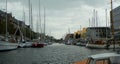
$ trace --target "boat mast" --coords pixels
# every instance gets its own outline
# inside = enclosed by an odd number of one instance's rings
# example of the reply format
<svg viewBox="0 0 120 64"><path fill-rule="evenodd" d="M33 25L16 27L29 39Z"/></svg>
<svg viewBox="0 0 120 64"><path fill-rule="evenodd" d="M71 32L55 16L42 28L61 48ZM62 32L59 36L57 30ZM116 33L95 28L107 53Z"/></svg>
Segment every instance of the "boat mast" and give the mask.
<svg viewBox="0 0 120 64"><path fill-rule="evenodd" d="M70 28L68 28L68 34L72 33L70 32Z"/></svg>
<svg viewBox="0 0 120 64"><path fill-rule="evenodd" d="M23 8L23 21L25 24L26 26L25 19L26 18L25 15L24 5ZM26 29L25 32L23 28L23 30L23 39L26 40ZM24 26L23 25L23 27L24 27Z"/></svg>
<svg viewBox="0 0 120 64"><path fill-rule="evenodd" d="M42 31L41 22L41 11L40 13L41 9L41 1L39 0L39 19L40 23L39 27L40 29L40 33L41 35L39 35L41 40L42 36Z"/></svg>
<svg viewBox="0 0 120 64"><path fill-rule="evenodd" d="M108 22L107 17L107 9L105 9L106 17L106 41L107 39L107 20Z"/></svg>
<svg viewBox="0 0 120 64"><path fill-rule="evenodd" d="M89 20L89 27L91 27L90 18Z"/></svg>
<svg viewBox="0 0 120 64"><path fill-rule="evenodd" d="M96 10L96 27L98 27L98 12Z"/></svg>
<svg viewBox="0 0 120 64"><path fill-rule="evenodd" d="M45 31L46 25L46 18L45 7L44 8L44 43L45 41L45 33L46 29Z"/></svg>
<svg viewBox="0 0 120 64"><path fill-rule="evenodd" d="M8 36L7 25L7 0L6 1L6 41L8 41Z"/></svg>
<svg viewBox="0 0 120 64"><path fill-rule="evenodd" d="M30 0L28 0L29 12L29 25L31 24L31 20L30 17L31 19L30 13L31 13L30 9L31 11L30 6ZM30 41L31 39L31 30L30 32Z"/></svg>
<svg viewBox="0 0 120 64"><path fill-rule="evenodd" d="M32 38L33 34L32 32L33 28L33 15L32 17L33 13L32 8L32 2L30 7L31 9L31 19L30 17L31 21L31 25L30 23L31 27L31 41L33 37Z"/></svg>
<svg viewBox="0 0 120 64"><path fill-rule="evenodd" d="M96 15L95 18L96 16L96 27L99 27L98 24L98 11L95 11ZM97 35L98 41L100 39L99 36L99 28L97 30L97 34L98 36Z"/></svg>
<svg viewBox="0 0 120 64"><path fill-rule="evenodd" d="M92 38L94 41L92 42L95 42L95 37L96 36L95 33L95 8L93 11L93 19L92 17L93 25L93 38Z"/></svg>
<svg viewBox="0 0 120 64"><path fill-rule="evenodd" d="M114 32L114 26L113 22L114 24L113 15L113 9L112 11L113 7L113 1L111 0L111 14L110 12L111 16L111 28L112 32L113 44L114 44L113 47L113 51L115 51L115 45Z"/></svg>

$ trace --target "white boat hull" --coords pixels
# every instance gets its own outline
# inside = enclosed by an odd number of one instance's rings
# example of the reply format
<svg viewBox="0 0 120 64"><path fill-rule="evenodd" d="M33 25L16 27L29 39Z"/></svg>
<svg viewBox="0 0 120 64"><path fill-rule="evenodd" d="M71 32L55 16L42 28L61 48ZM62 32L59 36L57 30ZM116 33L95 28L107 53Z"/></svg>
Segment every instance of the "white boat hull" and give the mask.
<svg viewBox="0 0 120 64"><path fill-rule="evenodd" d="M18 45L19 44L13 43L4 42L0 41L0 51L5 51L17 49Z"/></svg>
<svg viewBox="0 0 120 64"><path fill-rule="evenodd" d="M102 45L92 44L86 44L86 47L89 48L98 49L102 49L106 48L106 45Z"/></svg>
<svg viewBox="0 0 120 64"><path fill-rule="evenodd" d="M104 43L104 45L92 44L87 44L86 46L87 48L100 49L106 49L107 48L106 45ZM116 44L115 47L116 49L120 49L120 45ZM114 48L114 45L110 45L108 48L110 49Z"/></svg>

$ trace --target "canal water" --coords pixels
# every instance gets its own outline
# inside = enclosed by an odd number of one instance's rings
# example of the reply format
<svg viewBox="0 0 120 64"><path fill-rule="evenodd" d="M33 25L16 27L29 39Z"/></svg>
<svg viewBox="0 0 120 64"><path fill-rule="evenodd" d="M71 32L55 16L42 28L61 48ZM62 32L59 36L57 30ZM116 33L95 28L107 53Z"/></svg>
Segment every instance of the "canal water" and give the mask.
<svg viewBox="0 0 120 64"><path fill-rule="evenodd" d="M43 47L45 48L20 48L16 50L4 52L0 52L0 64L71 64L73 62L81 60L86 58L90 55L96 54L98 53L109 52L109 50L101 49L90 49L83 47L71 45L57 44L52 44L54 45L50 45Z"/></svg>

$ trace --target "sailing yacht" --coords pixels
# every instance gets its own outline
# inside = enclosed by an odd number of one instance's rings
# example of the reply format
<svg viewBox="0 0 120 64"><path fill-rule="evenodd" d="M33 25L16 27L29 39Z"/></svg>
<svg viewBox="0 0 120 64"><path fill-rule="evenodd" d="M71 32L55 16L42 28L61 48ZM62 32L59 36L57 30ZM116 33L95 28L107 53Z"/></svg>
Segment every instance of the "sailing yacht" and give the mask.
<svg viewBox="0 0 120 64"><path fill-rule="evenodd" d="M5 41L0 41L0 51L6 51L10 50L17 49L18 45L19 44L15 43L14 39L10 38L8 38L7 23L8 22L7 19L7 0L6 1L6 13L5 11L6 15L6 34ZM11 42L10 43L10 41L11 41ZM13 44L13 42L14 42L14 43Z"/></svg>
<svg viewBox="0 0 120 64"><path fill-rule="evenodd" d="M44 42L43 44L41 40L42 40L44 39L40 39L42 38L40 34L39 33L40 36L41 37L33 42L32 47L36 48L40 48L44 47ZM42 33L41 23L41 19L40 8L40 0L39 1L39 15L40 25L40 29Z"/></svg>
<svg viewBox="0 0 120 64"><path fill-rule="evenodd" d="M18 45L19 44L12 43L5 41L0 41L0 51L7 51L17 49Z"/></svg>

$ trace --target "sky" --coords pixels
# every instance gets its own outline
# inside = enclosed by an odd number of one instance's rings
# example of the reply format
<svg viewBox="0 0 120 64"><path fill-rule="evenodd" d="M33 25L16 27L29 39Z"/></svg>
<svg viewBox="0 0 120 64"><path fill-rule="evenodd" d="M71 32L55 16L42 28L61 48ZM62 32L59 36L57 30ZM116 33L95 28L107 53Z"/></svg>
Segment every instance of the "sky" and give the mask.
<svg viewBox="0 0 120 64"><path fill-rule="evenodd" d="M105 10L107 9L107 18L108 20L107 25L108 27L110 22L109 20L110 4L110 0L79 0L40 0L40 4L41 10L40 8L41 16L41 20L42 24L41 24L43 27L44 17L44 9L45 7L45 11L46 17L45 16L46 22L46 34L49 35L53 36L58 39L61 38L65 37L66 34L69 33L68 29L69 30L70 28L70 32L70 33L74 33L74 32L83 28L87 28L88 27L93 23L89 22L89 18L91 22L92 20L93 14L93 10L96 10L97 12L98 26L106 26L106 14ZM10 13L16 18L20 20L23 20L23 9L25 12L25 22L28 26L29 24L29 13L28 0L8 0L7 5L7 11ZM33 23L34 31L38 31L41 32L40 29L38 29L36 28L39 23L40 26L40 22L37 23L37 21L39 21L38 13L39 9L39 0L31 0L32 5L33 9ZM0 10L6 11L5 10L5 0L0 0ZM113 3L113 8L117 8L115 7L120 6L120 1L118 0L114 0Z"/></svg>

